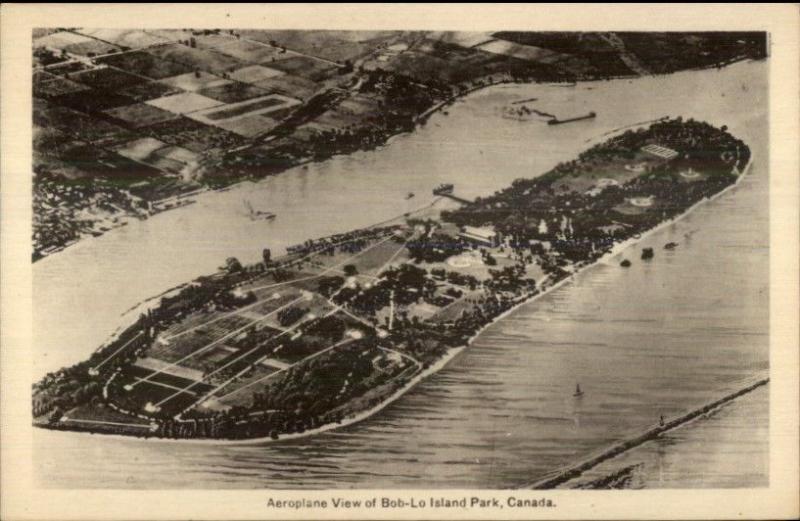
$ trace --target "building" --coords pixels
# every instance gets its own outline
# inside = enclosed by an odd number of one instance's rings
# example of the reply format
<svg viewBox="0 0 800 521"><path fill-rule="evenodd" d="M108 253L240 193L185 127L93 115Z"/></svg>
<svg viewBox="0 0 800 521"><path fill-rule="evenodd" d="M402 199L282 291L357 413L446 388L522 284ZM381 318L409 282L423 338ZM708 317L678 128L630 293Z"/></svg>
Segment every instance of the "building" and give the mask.
<svg viewBox="0 0 800 521"><path fill-rule="evenodd" d="M678 156L678 152L669 148L658 145L653 144L649 144L641 148L641 150L662 159L669 160L674 158Z"/></svg>
<svg viewBox="0 0 800 521"><path fill-rule="evenodd" d="M490 227L479 227L465 226L459 236L467 241L478 244L482 246L495 247L499 246L502 238L500 234Z"/></svg>

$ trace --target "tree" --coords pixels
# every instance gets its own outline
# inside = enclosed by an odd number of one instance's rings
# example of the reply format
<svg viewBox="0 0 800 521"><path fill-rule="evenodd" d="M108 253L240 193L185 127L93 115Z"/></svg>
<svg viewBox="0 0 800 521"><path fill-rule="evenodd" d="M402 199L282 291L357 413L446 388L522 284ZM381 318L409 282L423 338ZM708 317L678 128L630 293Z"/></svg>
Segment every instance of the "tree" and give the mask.
<svg viewBox="0 0 800 521"><path fill-rule="evenodd" d="M265 266L269 265L271 261L271 250L268 248L264 248L262 252L262 256Z"/></svg>
<svg viewBox="0 0 800 521"><path fill-rule="evenodd" d="M351 277L357 275L358 271L355 265L351 264L346 264L343 269L346 276Z"/></svg>
<svg viewBox="0 0 800 521"><path fill-rule="evenodd" d="M225 268L229 273L233 273L238 272L242 270L242 266L240 262L237 258L233 257L229 257L226 261Z"/></svg>

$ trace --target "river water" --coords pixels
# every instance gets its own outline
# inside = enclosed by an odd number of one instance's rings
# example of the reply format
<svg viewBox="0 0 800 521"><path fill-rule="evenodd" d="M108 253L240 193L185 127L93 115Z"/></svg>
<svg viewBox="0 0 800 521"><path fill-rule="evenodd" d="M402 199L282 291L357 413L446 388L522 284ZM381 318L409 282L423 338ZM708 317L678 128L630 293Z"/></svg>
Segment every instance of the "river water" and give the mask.
<svg viewBox="0 0 800 521"><path fill-rule="evenodd" d="M568 160L613 129L667 115L691 117L726 126L750 145L756 158L750 175L733 190L611 260L579 274L573 282L521 308L488 329L452 363L375 416L359 424L303 440L258 446L216 446L152 443L35 430L34 445L39 482L48 487L337 488L516 488L654 424L660 415L671 416L714 399L768 372L768 279L767 64L747 62L716 70L690 71L663 77L595 82L571 88L533 85L500 86L480 91L431 118L423 129L397 137L382 149L338 157L227 191L200 195L197 204L136 223L79 244L34 264L34 365L37 376L84 358L125 320L124 312L142 300L218 267L228 255L255 261L265 245L277 251L308 238L367 225L429 203L431 187L443 182L454 182L458 196L473 197L500 189L516 178L541 174L560 161ZM509 101L533 97L539 110L565 116L595 110L597 119L552 127L538 121L521 122L500 117ZM279 215L273 222L252 222L245 213L243 200ZM657 256L650 262L638 261L639 247L654 246ZM754 444L766 458L766 428ZM576 382L587 392L581 400L571 398ZM622 257L632 258L633 266L626 270L617 266ZM670 240L680 244L673 252L661 249Z"/></svg>

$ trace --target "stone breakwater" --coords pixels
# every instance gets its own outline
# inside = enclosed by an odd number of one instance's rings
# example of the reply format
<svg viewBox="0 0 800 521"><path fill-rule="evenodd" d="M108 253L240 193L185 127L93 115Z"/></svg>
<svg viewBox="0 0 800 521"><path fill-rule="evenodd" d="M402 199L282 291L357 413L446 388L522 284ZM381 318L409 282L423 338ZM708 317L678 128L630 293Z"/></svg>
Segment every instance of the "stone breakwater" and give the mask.
<svg viewBox="0 0 800 521"><path fill-rule="evenodd" d="M648 430L639 436L622 442L612 446L596 456L562 470L533 484L530 488L537 490L554 488L566 482L578 477L584 472L600 464L625 452L657 438L663 433L681 426L724 405L729 402L762 386L768 384L770 378L763 378L745 387L727 395L715 401L693 410L683 415Z"/></svg>

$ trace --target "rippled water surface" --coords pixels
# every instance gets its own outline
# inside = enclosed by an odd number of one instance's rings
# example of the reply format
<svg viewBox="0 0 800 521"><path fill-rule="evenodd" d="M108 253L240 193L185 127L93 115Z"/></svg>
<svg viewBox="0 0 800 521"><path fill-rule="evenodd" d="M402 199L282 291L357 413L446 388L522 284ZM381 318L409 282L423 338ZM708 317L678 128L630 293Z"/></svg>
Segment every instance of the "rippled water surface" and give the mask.
<svg viewBox="0 0 800 521"><path fill-rule="evenodd" d="M372 418L354 426L297 441L257 446L217 446L156 443L36 430L34 440L38 478L50 487L333 488L516 488L654 424L662 414L669 417L710 401L768 372L768 195L766 97L766 63L741 63L724 69L687 72L665 77L591 83L577 87L507 86L481 91L434 117L418 132L396 138L383 149L337 158L226 192L203 195L195 205L134 224L35 263L34 361L39 374L83 359L122 322L121 313L142 300L214 268L230 255L255 261L264 245L279 249L304 239L375 222L430 202L430 187L445 181L455 182L459 194L469 198L501 188L516 178L541 174L559 161L571 159L590 142L619 127L667 115L693 117L723 126L749 143L756 157L752 172L739 186L613 259L579 274L574 281L523 307L491 327L447 367ZM537 108L555 114L595 110L596 120L552 127L540 122L520 122L501 118L501 108L513 100L538 96ZM704 458L706 481L731 470L710 436L694 447L721 456ZM243 214L243 197L280 215L273 223L252 222ZM651 479L647 486L696 486L696 478L678 473L667 484ZM755 433L751 449L766 454L767 428ZM652 262L638 260L641 246L657 250ZM760 477L721 481L735 487L764 479ZM571 397L576 382L586 391L581 400ZM627 271L617 265L624 256L634 262ZM680 244L674 251L662 250L670 240ZM678 443L663 447L664 452L683 450ZM404 195L411 190L419 196L406 202ZM764 414L766 398L757 407Z"/></svg>

